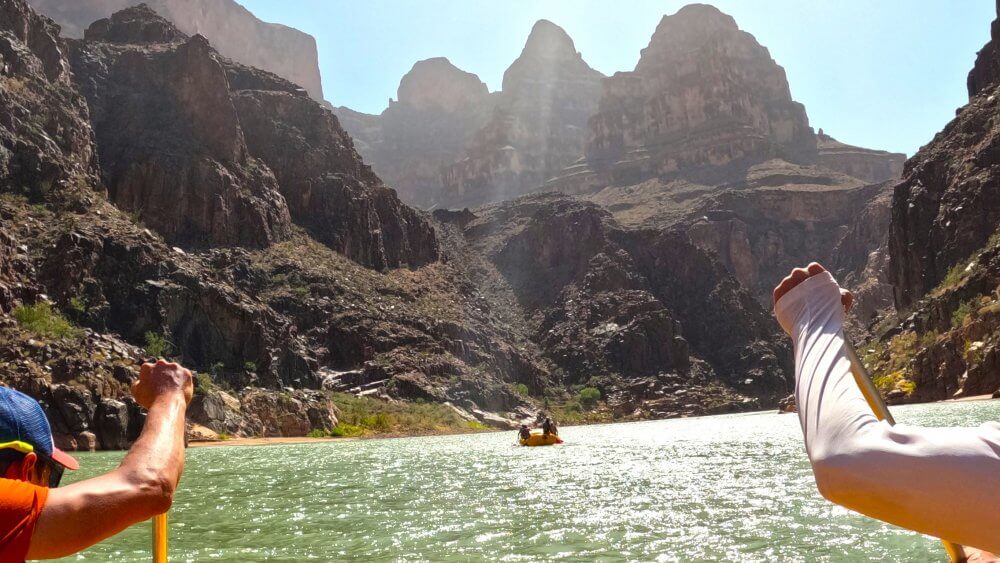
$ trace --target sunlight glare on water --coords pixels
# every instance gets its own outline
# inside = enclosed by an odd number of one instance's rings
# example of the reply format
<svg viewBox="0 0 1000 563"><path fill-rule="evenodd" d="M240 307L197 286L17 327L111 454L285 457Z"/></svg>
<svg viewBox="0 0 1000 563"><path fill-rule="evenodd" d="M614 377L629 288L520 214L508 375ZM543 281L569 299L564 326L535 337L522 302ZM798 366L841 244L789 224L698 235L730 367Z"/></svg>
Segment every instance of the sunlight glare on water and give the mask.
<svg viewBox="0 0 1000 563"><path fill-rule="evenodd" d="M786 561L844 560L940 561L945 559L938 541L867 519L824 501L815 490L795 416L760 413L636 423L563 428L564 445L533 448L514 446L515 432L440 437L350 441L274 446L189 449L184 479L170 515L171 561L334 561L347 559L536 561L541 559L666 561L695 560ZM1000 401L921 405L893 408L899 422L930 425L973 425L999 418ZM70 560L150 561L150 525L143 524ZM71 478L83 478L114 467L122 453L80 454L83 469Z"/></svg>

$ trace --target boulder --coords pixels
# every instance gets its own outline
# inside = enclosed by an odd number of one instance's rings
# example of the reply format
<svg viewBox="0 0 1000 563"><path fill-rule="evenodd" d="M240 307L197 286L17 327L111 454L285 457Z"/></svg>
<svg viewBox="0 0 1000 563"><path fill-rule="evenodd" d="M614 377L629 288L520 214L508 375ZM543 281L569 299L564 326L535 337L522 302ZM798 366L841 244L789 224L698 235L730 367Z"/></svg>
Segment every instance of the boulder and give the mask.
<svg viewBox="0 0 1000 563"><path fill-rule="evenodd" d="M127 405L123 402L111 399L102 399L97 406L94 418L94 427L99 438L102 449L109 450L127 449L131 444L128 438L129 414Z"/></svg>

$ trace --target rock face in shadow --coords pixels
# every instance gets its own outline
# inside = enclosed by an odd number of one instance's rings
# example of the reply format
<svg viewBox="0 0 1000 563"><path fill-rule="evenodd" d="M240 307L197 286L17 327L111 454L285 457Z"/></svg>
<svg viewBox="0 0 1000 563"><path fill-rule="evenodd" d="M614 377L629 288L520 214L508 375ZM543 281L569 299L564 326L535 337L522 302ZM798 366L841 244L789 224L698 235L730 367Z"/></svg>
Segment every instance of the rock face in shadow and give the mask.
<svg viewBox="0 0 1000 563"><path fill-rule="evenodd" d="M291 83L269 73L246 67L220 57L201 35L189 38L146 6L126 9L89 27L84 41L72 41L72 63L90 107L104 178L112 200L176 244L187 247L228 246L265 247L289 237L292 220L309 230L317 239L362 264L376 269L423 264L437 259L436 239L426 218L401 204L361 160L334 115Z"/></svg>
<svg viewBox="0 0 1000 563"><path fill-rule="evenodd" d="M98 172L97 158L93 135L88 122L88 110L85 99L75 89L63 46L58 40L58 29L47 19L39 16L23 3L10 1L0 4L0 103L6 118L0 128L0 191L40 197L64 187L92 183Z"/></svg>
<svg viewBox="0 0 1000 563"><path fill-rule="evenodd" d="M871 322L894 308L892 286L889 282L889 258L888 239L892 201L892 182L885 182L878 187L878 193L857 213L833 251L830 267L841 285L850 289L854 295L854 303L848 317L856 330L866 329Z"/></svg>
<svg viewBox="0 0 1000 563"><path fill-rule="evenodd" d="M541 19L534 25L521 54L505 72L497 107L490 121L475 134L462 159L443 170L443 189L437 202L444 207L466 206L507 199L538 190L547 179L578 158L582 151L587 120L596 111L603 75L588 66L563 28Z"/></svg>
<svg viewBox="0 0 1000 563"><path fill-rule="evenodd" d="M0 97L0 136L3 158L0 206L0 381L38 398L50 419L58 444L69 449L122 448L132 444L140 431L145 415L127 393L138 362L151 353L133 346L158 336L184 363L198 370L219 365L218 383L234 387L252 386L269 397L282 387L318 388L316 360L290 328L286 319L216 274L209 259L169 248L164 241L107 202L98 174L96 138L88 121L88 104L73 82L66 48L52 23L36 15L22 0L0 0ZM108 37L154 40L175 36L170 28L147 18L133 18L126 12L122 27L107 26ZM64 333L46 331L18 321L11 314L18 307L31 305L46 315L65 315ZM230 129L221 128L199 141L217 152L239 146ZM179 42L164 44L164 53L184 44Z"/></svg>
<svg viewBox="0 0 1000 563"><path fill-rule="evenodd" d="M902 181L895 188L890 236L891 280L894 286L896 306L907 310L922 296L940 283L951 268L984 246L1000 220L1000 145L998 99L1000 79L993 71L1000 63L1000 54L996 49L996 32L998 23L993 22L994 37L980 53L969 79L970 101L944 129L907 162Z"/></svg>
<svg viewBox="0 0 1000 563"><path fill-rule="evenodd" d="M1000 81L1000 17L991 24L991 40L978 52L974 66L968 75L967 84L970 97L975 96L984 90L996 86ZM1000 2L997 2L997 11L1000 15Z"/></svg>
<svg viewBox="0 0 1000 563"><path fill-rule="evenodd" d="M786 389L787 348L763 310L715 260L691 243L683 232L623 229L599 206L563 196L538 195L480 209L463 230L465 238L491 258L514 291L545 354L564 371L569 381L583 383L595 374L609 374L608 389L618 389L646 376L668 380L674 377L715 383L770 403L776 401Z"/></svg>
<svg viewBox="0 0 1000 563"><path fill-rule="evenodd" d="M91 117L97 137L103 178L116 205L131 212L174 243L186 246L225 245L266 246L287 237L291 227L289 213L272 173L249 155L230 95L224 67L206 40L200 36L188 38L144 5L122 11L89 27L84 41L72 43L71 60L91 110Z"/></svg>
<svg viewBox="0 0 1000 563"><path fill-rule="evenodd" d="M258 157L274 171L295 222L303 226L319 241L364 265L377 269L424 265L438 259L438 248L434 230L424 215L403 204L361 160L350 139L332 113L309 98L290 90L292 85L250 68L230 65L229 72L233 98L246 138L250 153Z"/></svg>
<svg viewBox="0 0 1000 563"><path fill-rule="evenodd" d="M315 38L296 29L277 24L262 22L234 0L146 0L145 4L171 22L186 35L203 35L225 56L246 65L270 71L302 87L317 101L323 101L323 93L318 64L318 56ZM91 23L131 6L139 4L141 0L30 0L30 4L41 13L53 19L61 26L64 37L81 38Z"/></svg>
<svg viewBox="0 0 1000 563"><path fill-rule="evenodd" d="M792 100L784 70L773 61L768 52L749 33L739 30L733 18L710 6L694 3L662 19L633 72L620 72L606 80L598 111L591 119L586 155L590 167L615 183L709 166L716 167L781 157L793 161L811 158L815 152L817 142L802 105Z"/></svg>
<svg viewBox="0 0 1000 563"><path fill-rule="evenodd" d="M887 392L891 401L916 402L995 393L1000 387L1000 292L1000 236L996 236L1000 218L1000 160L998 126L1000 111L1000 55L997 50L998 19L992 23L992 39L980 52L968 81L970 100L932 141L906 162L902 180L894 186L891 204L891 221L888 237L889 263L888 271L898 313L876 324L875 339L866 347L877 376L896 384Z"/></svg>
<svg viewBox="0 0 1000 563"><path fill-rule="evenodd" d="M416 62L410 71L402 77L398 90L398 101L390 100L388 108L379 115L362 114L343 107L335 110L345 128L355 140L360 152L387 184L397 189L402 199L411 204L428 207L437 199L441 186L442 168L461 158L465 147L470 143L474 133L487 122L496 103L496 96L490 94L486 85L476 75L460 70L442 56Z"/></svg>

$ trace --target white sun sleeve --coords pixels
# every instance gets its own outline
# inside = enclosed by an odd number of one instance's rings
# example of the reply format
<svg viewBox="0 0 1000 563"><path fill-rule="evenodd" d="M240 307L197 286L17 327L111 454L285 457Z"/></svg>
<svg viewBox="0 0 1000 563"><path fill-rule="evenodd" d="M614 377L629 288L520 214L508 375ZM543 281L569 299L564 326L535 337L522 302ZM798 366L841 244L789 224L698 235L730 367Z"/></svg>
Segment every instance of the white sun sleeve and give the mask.
<svg viewBox="0 0 1000 563"><path fill-rule="evenodd" d="M1000 425L994 422L975 428L926 428L901 425L892 426L876 419L854 380L844 348L843 322L844 316L839 285L827 271L801 282L778 301L774 311L783 329L792 337L795 352L796 400L807 451L820 492L829 500L877 519L963 545L1000 552Z"/></svg>

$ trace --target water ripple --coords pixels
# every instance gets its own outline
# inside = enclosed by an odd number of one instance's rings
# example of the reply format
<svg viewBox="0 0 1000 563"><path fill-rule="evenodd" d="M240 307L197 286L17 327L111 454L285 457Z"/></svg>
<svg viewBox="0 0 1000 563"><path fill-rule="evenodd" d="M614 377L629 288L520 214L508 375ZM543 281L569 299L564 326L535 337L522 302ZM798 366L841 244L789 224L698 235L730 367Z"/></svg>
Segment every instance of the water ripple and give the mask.
<svg viewBox="0 0 1000 563"><path fill-rule="evenodd" d="M753 414L562 429L566 444L547 448L513 447L513 433L257 447L227 447L189 450L184 480L171 515L171 557L177 561L291 561L392 560L531 561L551 559L618 561L738 560L743 561L942 560L938 542L860 516L826 502L816 492L795 417ZM999 418L1000 402L908 406L896 410L899 420L926 425L975 424ZM141 524L71 560L149 561L149 526ZM85 477L113 467L122 457L118 452L80 455L85 469L73 478Z"/></svg>

